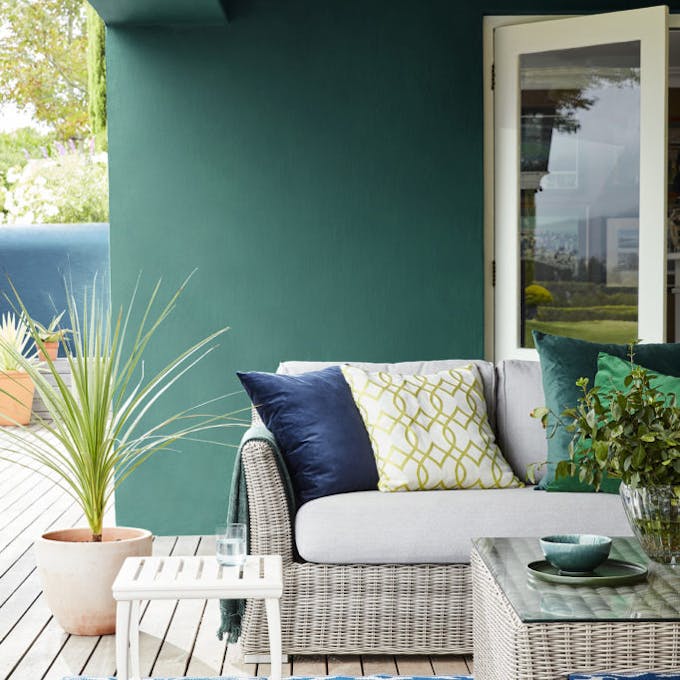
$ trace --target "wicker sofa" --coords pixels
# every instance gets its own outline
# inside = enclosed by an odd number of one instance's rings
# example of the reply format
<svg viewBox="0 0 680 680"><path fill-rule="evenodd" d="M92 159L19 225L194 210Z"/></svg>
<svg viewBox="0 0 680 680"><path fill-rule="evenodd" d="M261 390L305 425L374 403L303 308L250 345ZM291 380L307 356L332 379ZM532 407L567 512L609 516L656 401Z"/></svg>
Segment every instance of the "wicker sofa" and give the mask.
<svg viewBox="0 0 680 680"><path fill-rule="evenodd" d="M588 532L627 536L630 531L618 496L607 494L548 493L530 488L495 490L431 491L386 494L375 491L340 494L308 502L291 518L275 455L267 444L261 441L247 443L241 452L248 492L251 550L254 554L281 553L284 566L284 592L282 602L283 652L291 654L391 653L402 654L472 653L472 616L469 556L472 538L479 536L532 536L561 532ZM489 417L504 455L518 476L526 481L526 465L546 458L545 436L538 423L527 416L531 408L544 402L538 362L509 360L496 365L474 360L482 379ZM261 602L248 601L243 621L242 647L245 654L267 653L268 644L266 620ZM432 372L469 362L447 361L393 364L355 364L372 369L401 373ZM332 365L319 362L285 362L277 369L282 373L295 374Z"/></svg>

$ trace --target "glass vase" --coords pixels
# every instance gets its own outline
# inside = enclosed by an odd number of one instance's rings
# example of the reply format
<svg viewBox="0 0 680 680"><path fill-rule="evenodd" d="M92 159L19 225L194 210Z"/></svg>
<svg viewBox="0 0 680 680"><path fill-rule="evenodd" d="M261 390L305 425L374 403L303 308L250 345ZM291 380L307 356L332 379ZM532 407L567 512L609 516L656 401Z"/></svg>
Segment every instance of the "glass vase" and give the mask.
<svg viewBox="0 0 680 680"><path fill-rule="evenodd" d="M680 488L666 485L632 488L622 483L620 487L620 494L629 523L644 552L654 561L666 564L680 564L680 495Z"/></svg>

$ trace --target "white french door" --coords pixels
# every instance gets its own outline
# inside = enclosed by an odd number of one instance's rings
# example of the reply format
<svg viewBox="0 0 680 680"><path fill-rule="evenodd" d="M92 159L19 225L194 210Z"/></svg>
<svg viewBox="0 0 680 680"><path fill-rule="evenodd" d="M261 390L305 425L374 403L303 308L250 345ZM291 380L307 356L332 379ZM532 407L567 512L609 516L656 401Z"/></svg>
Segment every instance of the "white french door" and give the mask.
<svg viewBox="0 0 680 680"><path fill-rule="evenodd" d="M668 8L660 7L499 27L494 31L494 169L493 190L495 283L494 292L494 359L534 357L531 329L595 340L626 342L638 337L646 342L665 340L668 41Z"/></svg>

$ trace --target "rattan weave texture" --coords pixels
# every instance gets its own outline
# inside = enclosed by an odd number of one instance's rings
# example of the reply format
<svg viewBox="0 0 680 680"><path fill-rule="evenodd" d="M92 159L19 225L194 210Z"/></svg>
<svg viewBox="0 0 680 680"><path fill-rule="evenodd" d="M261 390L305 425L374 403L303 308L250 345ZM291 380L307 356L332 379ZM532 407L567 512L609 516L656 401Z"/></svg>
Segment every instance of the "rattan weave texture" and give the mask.
<svg viewBox="0 0 680 680"><path fill-rule="evenodd" d="M348 565L320 564L294 561L292 520L289 514L284 487L272 450L264 441L248 443L241 451L249 499L251 552L258 554L282 554L283 560L284 590L281 605L283 652L290 654L355 654L359 653L420 654L469 654L472 650L472 609L470 568L468 564L376 565ZM266 620L261 602L248 601L242 627L242 646L245 653L264 653L268 648Z"/></svg>
<svg viewBox="0 0 680 680"><path fill-rule="evenodd" d="M474 611L474 644L475 678L482 680L554 680L575 672L653 669L661 671L680 668L680 621L638 621L634 620L579 622L557 622L525 623L518 617L498 583L474 548L471 557Z"/></svg>

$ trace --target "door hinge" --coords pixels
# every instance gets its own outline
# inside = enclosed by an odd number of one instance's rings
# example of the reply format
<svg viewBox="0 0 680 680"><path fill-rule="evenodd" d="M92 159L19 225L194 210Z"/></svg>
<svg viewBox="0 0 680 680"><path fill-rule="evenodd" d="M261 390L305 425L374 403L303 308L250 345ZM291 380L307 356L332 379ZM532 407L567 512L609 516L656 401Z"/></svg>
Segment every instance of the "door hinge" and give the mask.
<svg viewBox="0 0 680 680"><path fill-rule="evenodd" d="M492 262L492 287L496 287L496 263L495 258Z"/></svg>
<svg viewBox="0 0 680 680"><path fill-rule="evenodd" d="M495 90L495 64L494 62L491 66L491 91Z"/></svg>

